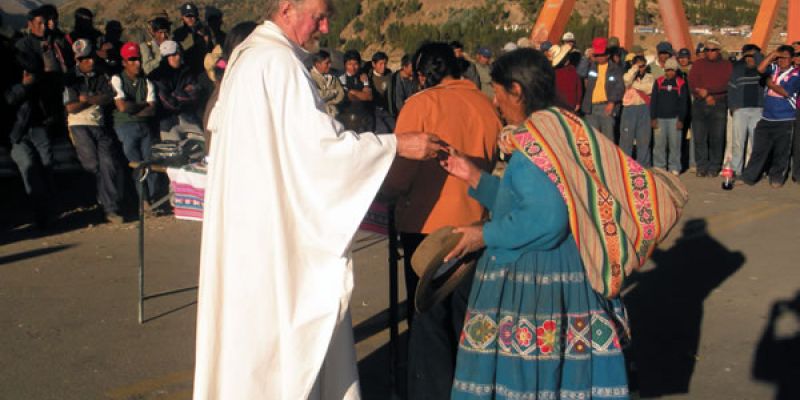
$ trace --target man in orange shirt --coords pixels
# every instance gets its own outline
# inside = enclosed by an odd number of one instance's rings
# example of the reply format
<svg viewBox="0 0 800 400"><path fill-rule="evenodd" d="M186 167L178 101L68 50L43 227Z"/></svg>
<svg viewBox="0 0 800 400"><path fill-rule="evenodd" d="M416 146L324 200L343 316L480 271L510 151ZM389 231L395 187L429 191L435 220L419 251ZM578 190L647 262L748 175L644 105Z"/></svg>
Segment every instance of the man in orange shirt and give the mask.
<svg viewBox="0 0 800 400"><path fill-rule="evenodd" d="M464 182L448 176L435 159L419 162L397 158L388 174L382 192L390 198L396 198L396 225L401 237L404 255L409 323L413 323L410 333L408 370L408 396L412 399L436 399L449 398L452 382L458 342L472 280L466 278L448 298L413 319L415 290L418 278L411 267L410 260L416 248L426 235L444 226L463 226L482 220L485 211L478 202L468 196L468 187ZM412 60L415 74L424 90L410 97L399 114L396 131L421 130L435 133L452 147L466 154L482 169L490 172L495 160L497 137L502 125L492 104L473 82L462 78L458 62L449 46L443 43L430 43L421 47Z"/></svg>

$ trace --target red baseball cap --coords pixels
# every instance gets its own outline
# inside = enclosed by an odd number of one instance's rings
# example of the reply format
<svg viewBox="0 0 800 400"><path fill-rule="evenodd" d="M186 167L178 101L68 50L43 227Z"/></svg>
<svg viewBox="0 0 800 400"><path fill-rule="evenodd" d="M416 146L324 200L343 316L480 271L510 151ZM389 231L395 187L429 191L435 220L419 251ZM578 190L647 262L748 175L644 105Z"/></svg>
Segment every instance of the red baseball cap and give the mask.
<svg viewBox="0 0 800 400"><path fill-rule="evenodd" d="M608 45L608 39L602 37L598 37L593 39L592 44L593 54L596 55L606 54Z"/></svg>
<svg viewBox="0 0 800 400"><path fill-rule="evenodd" d="M120 51L120 56L121 54L122 59L127 60L131 58L141 58L141 55L138 43L134 42L126 42L122 47Z"/></svg>

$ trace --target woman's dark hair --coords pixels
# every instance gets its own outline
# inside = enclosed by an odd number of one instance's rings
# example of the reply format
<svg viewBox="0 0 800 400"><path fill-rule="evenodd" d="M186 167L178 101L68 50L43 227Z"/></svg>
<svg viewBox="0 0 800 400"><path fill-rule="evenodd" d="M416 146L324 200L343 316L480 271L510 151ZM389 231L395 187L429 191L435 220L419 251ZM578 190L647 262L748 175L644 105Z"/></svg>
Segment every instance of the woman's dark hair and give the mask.
<svg viewBox="0 0 800 400"><path fill-rule="evenodd" d="M252 21L244 21L246 22L241 22L234 26L228 33L222 47L223 53L222 57L227 60L230 56L235 48L251 34L258 24Z"/></svg>
<svg viewBox="0 0 800 400"><path fill-rule="evenodd" d="M423 45L418 49L413 58L413 68L415 76L420 74L425 76L425 87L431 87L436 86L447 76L457 79L461 77L461 69L451 46L445 43L439 42L431 42Z"/></svg>
<svg viewBox="0 0 800 400"><path fill-rule="evenodd" d="M550 62L544 54L534 49L524 48L505 53L494 62L491 72L492 81L504 87L505 91L511 91L513 83L519 84L525 108L527 114L552 106L555 100L555 73Z"/></svg>

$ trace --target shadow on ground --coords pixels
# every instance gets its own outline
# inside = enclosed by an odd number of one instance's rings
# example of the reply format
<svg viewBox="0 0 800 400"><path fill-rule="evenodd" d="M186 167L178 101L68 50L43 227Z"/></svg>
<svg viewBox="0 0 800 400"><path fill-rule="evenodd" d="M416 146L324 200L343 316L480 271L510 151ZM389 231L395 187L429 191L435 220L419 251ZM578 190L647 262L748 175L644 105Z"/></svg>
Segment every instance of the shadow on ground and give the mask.
<svg viewBox="0 0 800 400"><path fill-rule="evenodd" d="M743 266L745 258L741 252L728 250L708 233L705 219L694 219L686 223L681 236L671 248L665 251L658 250L651 256L656 268L632 276L629 282L629 292L624 299L629 312L633 340L627 355L631 368L631 391L637 391L644 398L675 394L688 393L695 366L700 339L705 300L711 292Z"/></svg>
<svg viewBox="0 0 800 400"><path fill-rule="evenodd" d="M798 327L800 323L800 290L794 299L789 299L775 302L772 306L768 322L758 346L753 364L753 375L755 379L772 383L777 386L776 400L793 400L800 399L800 331Z"/></svg>
<svg viewBox="0 0 800 400"><path fill-rule="evenodd" d="M8 255L0 256L0 265L9 264L19 261L25 260L38 257L47 255L65 250L76 246L73 244L69 244L67 245L60 245L51 247L20 252Z"/></svg>

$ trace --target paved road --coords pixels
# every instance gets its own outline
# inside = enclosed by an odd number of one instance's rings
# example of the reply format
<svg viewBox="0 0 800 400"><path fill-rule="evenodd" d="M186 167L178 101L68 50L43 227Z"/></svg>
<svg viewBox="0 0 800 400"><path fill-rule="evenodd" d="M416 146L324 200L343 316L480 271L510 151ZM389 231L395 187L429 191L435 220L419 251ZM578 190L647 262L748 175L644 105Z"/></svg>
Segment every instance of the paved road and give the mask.
<svg viewBox="0 0 800 400"><path fill-rule="evenodd" d="M100 212L81 208L67 215L57 233L37 237L24 227L8 230L7 225L24 217L24 202L16 196L0 198L6 225L0 233L0 382L0 399L186 399L191 398L195 317L195 291L148 300L145 308L146 324L137 323L136 224L113 226L105 224L87 226ZM754 359L774 303L795 298L800 292L800 186L791 184L777 191L764 184L722 192L717 180L683 176L692 196L682 221L625 293L635 338L629 355L641 396L674 399L769 399L775 396L775 385L753 379ZM361 233L356 244L356 288L352 304L364 397L368 399L389 399L388 331L383 329L388 301L388 282L386 241ZM150 293L196 285L200 224L161 217L147 220L146 291ZM800 310L795 314L788 310L775 319L777 337L800 338ZM781 351L764 353L772 366L786 356ZM0 185L11 188L19 182L3 180ZM770 368L756 368L767 376Z"/></svg>

